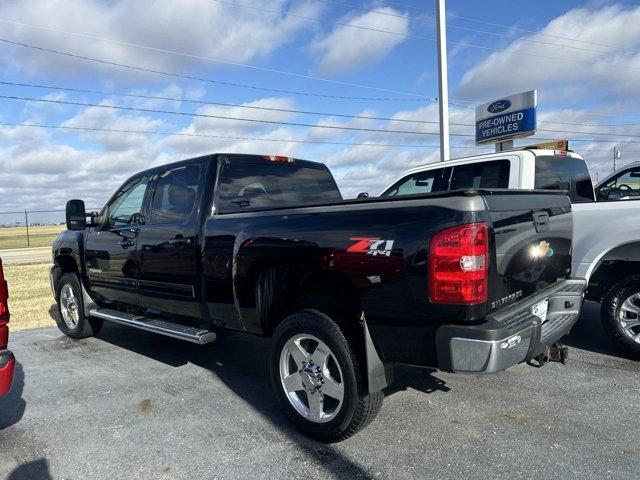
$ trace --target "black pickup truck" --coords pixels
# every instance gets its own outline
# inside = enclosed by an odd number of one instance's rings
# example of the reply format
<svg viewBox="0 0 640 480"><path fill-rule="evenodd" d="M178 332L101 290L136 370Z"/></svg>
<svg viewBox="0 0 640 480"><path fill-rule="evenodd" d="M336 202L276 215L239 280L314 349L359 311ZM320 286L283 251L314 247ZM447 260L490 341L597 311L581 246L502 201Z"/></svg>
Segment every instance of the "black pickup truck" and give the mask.
<svg viewBox="0 0 640 480"><path fill-rule="evenodd" d="M199 344L213 342L220 331L230 329L273 338L268 366L275 394L287 415L304 432L323 441L343 440L368 424L380 409L384 388L392 382L393 364L402 363L456 372L493 373L525 361L543 364L550 359L562 359L566 350L556 342L577 322L585 281L570 278L572 229L571 203L561 192L468 190L400 197L343 200L331 174L324 164L277 156L215 154L154 168L134 175L114 194L100 213L86 214L83 201L71 200L67 205L67 229L53 242L52 288L60 309L59 329L74 339L98 334L105 319Z"/></svg>

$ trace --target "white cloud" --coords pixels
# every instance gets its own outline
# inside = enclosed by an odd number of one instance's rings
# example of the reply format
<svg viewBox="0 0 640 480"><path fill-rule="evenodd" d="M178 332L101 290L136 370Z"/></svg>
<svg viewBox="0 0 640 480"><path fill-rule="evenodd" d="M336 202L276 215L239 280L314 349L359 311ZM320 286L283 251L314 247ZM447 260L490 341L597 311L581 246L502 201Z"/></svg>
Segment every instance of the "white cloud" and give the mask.
<svg viewBox="0 0 640 480"><path fill-rule="evenodd" d="M194 117L187 126L178 131L184 134L211 135L215 138L181 136L175 136L165 139L162 145L187 155L198 155L217 151L234 152L251 152L255 149L259 152L271 152L276 151L287 154L300 148L300 144L281 142L267 142L248 140L237 138L216 138L214 136L233 137L243 137L284 139L289 138L296 139L297 133L290 128L269 123L228 120L221 118ZM196 110L197 114L241 118L248 118L265 121L284 122L293 120L296 115L292 113L272 110L261 110L238 107L230 107L207 105ZM244 106L290 110L295 108L295 103L289 98L264 98L249 102L243 103Z"/></svg>
<svg viewBox="0 0 640 480"><path fill-rule="evenodd" d="M323 74L334 75L364 67L370 67L381 61L390 53L392 49L407 39L403 36L409 33L409 21L408 16L395 16L381 15L374 12L368 12L359 16L342 18L340 22L373 29L397 32L401 35L392 35L369 30L354 28L342 25L335 27L329 35L312 43L311 50L321 55L316 69ZM377 11L398 15L403 14L389 7L378 8Z"/></svg>
<svg viewBox="0 0 640 480"><path fill-rule="evenodd" d="M120 114L118 110L114 109L98 107L87 107L68 120L62 123L63 126L97 129L140 131L153 131L162 130L165 124L163 119L134 114ZM115 151L133 148L147 141L148 135L135 133L95 131L80 131L79 136L84 139L100 142L107 150ZM110 105L105 100L100 105Z"/></svg>
<svg viewBox="0 0 640 480"><path fill-rule="evenodd" d="M51 0L44 2L36 0L6 0L0 3L0 18L71 32L81 33L114 40L236 62L249 62L256 59L265 59L283 45L291 41L302 28L308 28L308 22L292 16L283 16L246 8L239 13L239 8L210 1L192 0L159 3L154 0L117 0L109 3L99 0ZM202 65L203 61L149 50L7 23L2 23L3 30L8 38L83 55L104 58L111 61L145 67L178 70L195 64ZM136 74L132 71L18 47L8 48L5 44L0 53L0 58L13 68L27 71L33 74L42 73L61 76L72 76L88 72L95 75L96 69L109 72L110 76ZM291 12L307 15L316 15L322 7L315 4L304 3L293 6ZM284 6L286 0L275 0L269 3L276 10ZM259 0L245 0L247 4L263 5ZM146 82L150 75L140 74Z"/></svg>
<svg viewBox="0 0 640 480"><path fill-rule="evenodd" d="M640 7L624 9L619 6L609 6L594 10L586 7L571 10L553 20L537 33L515 41L502 51L492 54L468 71L463 77L454 96L470 99L483 100L512 93L536 88L541 91L541 100L547 102L578 103L588 97L591 102L596 98L620 98L619 95L638 95L640 91L640 54L637 49L640 43ZM607 47L564 40L556 37L570 37L611 46ZM576 46L580 49L549 45L549 43ZM567 58L566 62L542 57ZM532 40L545 43L533 43L523 40Z"/></svg>

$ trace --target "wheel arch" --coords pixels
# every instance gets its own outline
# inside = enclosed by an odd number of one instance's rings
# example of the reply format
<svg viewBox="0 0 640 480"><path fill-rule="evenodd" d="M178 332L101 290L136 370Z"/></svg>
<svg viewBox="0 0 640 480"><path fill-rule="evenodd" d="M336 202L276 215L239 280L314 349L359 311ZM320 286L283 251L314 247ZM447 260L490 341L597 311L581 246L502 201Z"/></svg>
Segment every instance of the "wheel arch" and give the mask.
<svg viewBox="0 0 640 480"><path fill-rule="evenodd" d="M89 316L90 309L96 307L96 304L89 294L82 274L81 273L78 263L75 257L71 255L57 255L54 259L54 264L51 270L51 286L53 295L56 302L58 301L58 287L60 280L64 274L71 273L76 275L82 291L84 310L84 315Z"/></svg>
<svg viewBox="0 0 640 480"><path fill-rule="evenodd" d="M53 266L51 269L51 289L55 300L58 301L58 287L60 280L65 273L74 273L79 276L79 269L75 258L71 255L56 255L53 260Z"/></svg>
<svg viewBox="0 0 640 480"><path fill-rule="evenodd" d="M322 313L330 317L344 329L348 331L361 326L360 321L362 306L357 288L351 278L341 272L321 270L311 271L289 267L277 267L264 270L257 279L256 292L256 302L257 312L264 334L270 337L280 322L293 313L302 310L314 310Z"/></svg>
<svg viewBox="0 0 640 480"><path fill-rule="evenodd" d="M271 336L279 324L291 314L303 310L317 312L330 318L338 324L352 344L359 360L366 370L366 387L370 393L381 390L393 382L393 370L390 365L382 362L368 329L362 304L356 285L350 277L342 272L322 270L311 272L284 268L265 270L258 281L256 291L256 309L265 335Z"/></svg>
<svg viewBox="0 0 640 480"><path fill-rule="evenodd" d="M600 257L592 263L587 271L588 287L587 298L591 300L601 301L609 287L629 276L640 274L640 242L636 241L616 246L602 253Z"/></svg>

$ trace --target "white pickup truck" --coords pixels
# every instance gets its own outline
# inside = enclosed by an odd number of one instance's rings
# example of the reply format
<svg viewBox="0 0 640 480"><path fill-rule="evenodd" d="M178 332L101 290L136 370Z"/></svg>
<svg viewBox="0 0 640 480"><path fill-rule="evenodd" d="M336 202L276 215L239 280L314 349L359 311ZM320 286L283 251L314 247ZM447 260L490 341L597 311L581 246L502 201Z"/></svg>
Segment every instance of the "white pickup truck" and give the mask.
<svg viewBox="0 0 640 480"><path fill-rule="evenodd" d="M572 275L589 281L585 299L601 302L601 315L603 327L614 344L626 354L640 358L640 201L611 201L634 198L628 192L636 187L640 176L640 169L614 175L598 184L599 201L595 201L594 187L584 159L575 152L532 148L468 157L416 167L404 173L399 180L384 189L380 196L408 195L429 192L474 188L483 189L505 188L516 189L565 189L572 201L574 229ZM617 177L626 174L630 179Z"/></svg>

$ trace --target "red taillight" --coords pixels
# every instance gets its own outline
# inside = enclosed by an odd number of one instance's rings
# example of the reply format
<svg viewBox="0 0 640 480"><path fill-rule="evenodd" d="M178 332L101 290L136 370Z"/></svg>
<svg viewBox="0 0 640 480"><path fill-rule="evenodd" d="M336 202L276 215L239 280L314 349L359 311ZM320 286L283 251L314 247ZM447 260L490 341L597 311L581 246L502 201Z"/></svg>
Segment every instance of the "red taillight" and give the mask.
<svg viewBox="0 0 640 480"><path fill-rule="evenodd" d="M7 323L10 315L8 305L8 290L7 283L4 277L3 269L2 265L2 261L0 259L0 325Z"/></svg>
<svg viewBox="0 0 640 480"><path fill-rule="evenodd" d="M488 254L488 228L486 223L478 222L447 229L436 234L430 242L429 261L429 300L434 303L463 304L471 304L482 303L487 301L489 259Z"/></svg>

